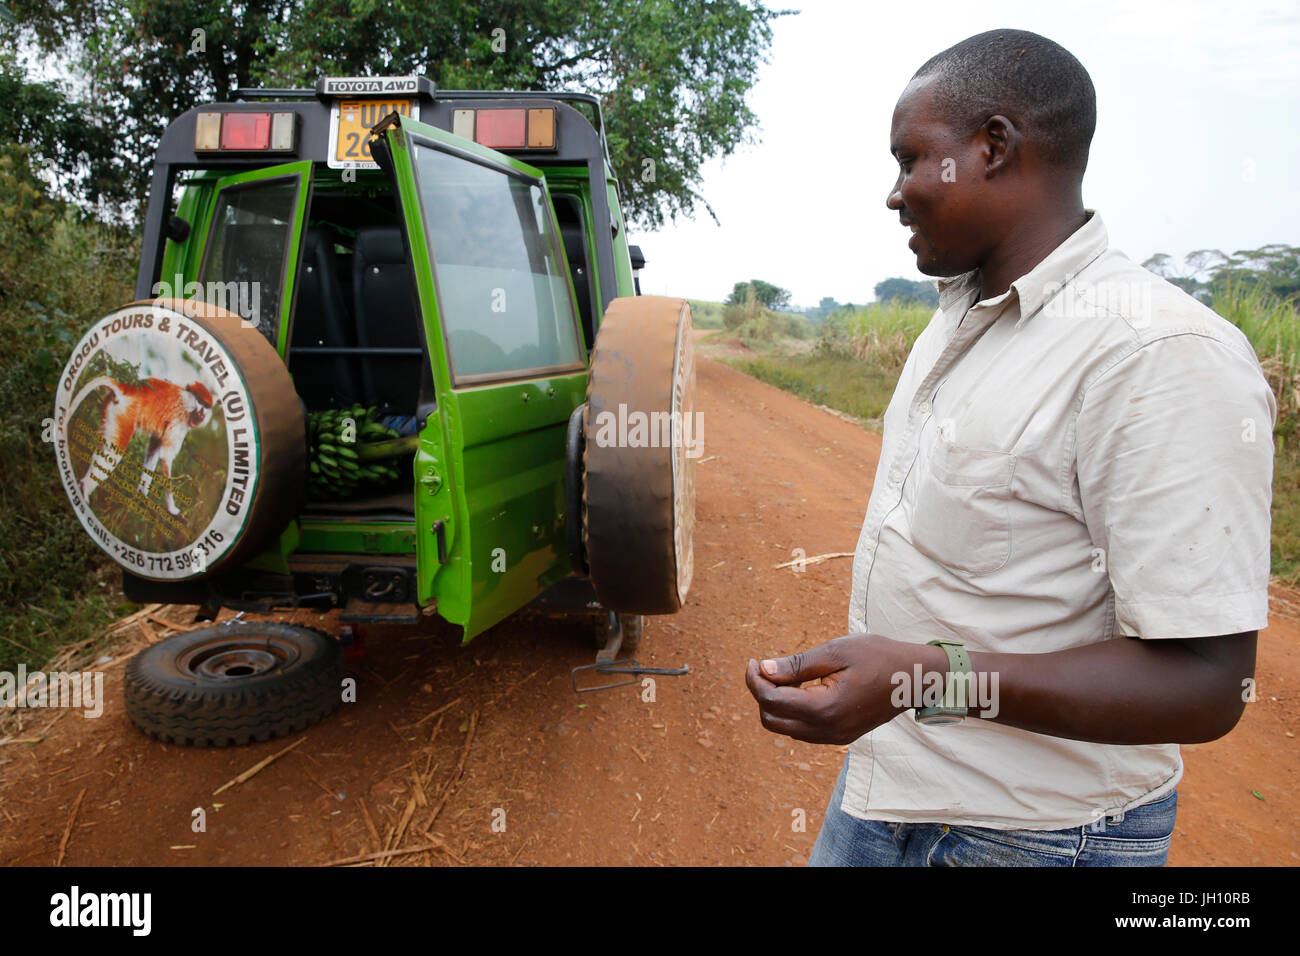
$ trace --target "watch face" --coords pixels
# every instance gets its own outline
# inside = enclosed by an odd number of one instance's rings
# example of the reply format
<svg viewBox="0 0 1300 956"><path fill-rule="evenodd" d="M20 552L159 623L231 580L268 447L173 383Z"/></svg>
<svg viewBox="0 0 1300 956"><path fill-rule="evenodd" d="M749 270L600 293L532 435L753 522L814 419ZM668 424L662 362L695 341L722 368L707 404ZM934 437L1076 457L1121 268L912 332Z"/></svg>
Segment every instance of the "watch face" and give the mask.
<svg viewBox="0 0 1300 956"><path fill-rule="evenodd" d="M916 717L916 721L921 724L932 726L939 726L960 723L965 717L946 713L937 713L925 715L918 713Z"/></svg>

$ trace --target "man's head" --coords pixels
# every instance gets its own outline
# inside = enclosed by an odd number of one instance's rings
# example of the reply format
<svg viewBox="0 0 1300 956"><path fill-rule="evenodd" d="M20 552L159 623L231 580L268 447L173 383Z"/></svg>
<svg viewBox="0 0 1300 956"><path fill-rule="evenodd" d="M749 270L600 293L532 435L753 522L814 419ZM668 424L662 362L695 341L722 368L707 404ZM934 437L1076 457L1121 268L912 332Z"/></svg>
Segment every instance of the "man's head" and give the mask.
<svg viewBox="0 0 1300 956"><path fill-rule="evenodd" d="M1060 214L1067 206L1079 207L1081 182L1096 121L1095 93L1090 77L1078 60L1057 43L1030 32L1003 29L973 36L931 58L917 71L899 99L893 118L890 143L901 170L886 202L915 233L908 246L917 254L918 268L928 275L951 276L979 267L989 254L1032 219Z"/></svg>

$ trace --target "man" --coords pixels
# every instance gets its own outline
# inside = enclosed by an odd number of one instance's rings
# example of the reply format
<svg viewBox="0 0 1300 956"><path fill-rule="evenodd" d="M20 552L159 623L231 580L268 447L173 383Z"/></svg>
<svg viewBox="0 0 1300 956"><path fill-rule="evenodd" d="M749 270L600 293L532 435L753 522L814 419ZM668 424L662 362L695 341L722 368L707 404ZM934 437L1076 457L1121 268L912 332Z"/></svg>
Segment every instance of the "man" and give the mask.
<svg viewBox="0 0 1300 956"><path fill-rule="evenodd" d="M967 39L926 62L905 88L892 118L891 147L901 170L886 204L900 215L921 272L940 279L940 308L913 348L884 419L882 451L854 562L848 635L789 658L749 663L746 680L767 729L809 742L851 745L810 863L828 865L1164 865L1173 828L1181 763L1178 744L1214 740L1237 724L1253 677L1257 630L1267 625L1274 399L1245 336L1195 300L1111 250L1099 215L1083 206L1081 184L1095 122L1095 91L1084 67L1062 47L1033 33L999 29Z"/></svg>

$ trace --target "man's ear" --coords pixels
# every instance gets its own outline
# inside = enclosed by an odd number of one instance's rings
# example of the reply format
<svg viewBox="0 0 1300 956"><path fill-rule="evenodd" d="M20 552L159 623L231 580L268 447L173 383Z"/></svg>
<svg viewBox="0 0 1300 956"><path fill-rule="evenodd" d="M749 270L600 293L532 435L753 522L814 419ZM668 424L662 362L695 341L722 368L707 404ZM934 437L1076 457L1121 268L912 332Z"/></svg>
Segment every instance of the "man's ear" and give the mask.
<svg viewBox="0 0 1300 956"><path fill-rule="evenodd" d="M985 160L985 176L993 176L1007 168L1017 161L1024 142L1023 134L1010 119L1003 115L997 114L987 120L981 130Z"/></svg>

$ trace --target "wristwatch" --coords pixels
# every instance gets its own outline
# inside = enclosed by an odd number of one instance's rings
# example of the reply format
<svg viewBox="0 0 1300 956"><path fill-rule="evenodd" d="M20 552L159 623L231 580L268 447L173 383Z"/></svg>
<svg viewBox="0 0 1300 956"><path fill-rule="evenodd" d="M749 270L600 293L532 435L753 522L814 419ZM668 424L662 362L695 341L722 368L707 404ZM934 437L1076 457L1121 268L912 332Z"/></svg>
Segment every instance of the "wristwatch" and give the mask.
<svg viewBox="0 0 1300 956"><path fill-rule="evenodd" d="M969 655L961 643L941 640L934 640L927 643L939 646L945 651L949 665L941 705L916 708L914 712L915 720L920 724L936 726L958 723L967 717L969 676L973 671Z"/></svg>

